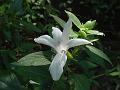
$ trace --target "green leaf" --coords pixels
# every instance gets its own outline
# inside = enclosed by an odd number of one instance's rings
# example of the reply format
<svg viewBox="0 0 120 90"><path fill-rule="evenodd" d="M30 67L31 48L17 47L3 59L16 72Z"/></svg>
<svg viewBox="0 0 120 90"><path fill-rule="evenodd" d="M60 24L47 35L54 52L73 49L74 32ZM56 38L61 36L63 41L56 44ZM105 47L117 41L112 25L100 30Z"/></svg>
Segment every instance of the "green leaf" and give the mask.
<svg viewBox="0 0 120 90"><path fill-rule="evenodd" d="M23 15L24 14L23 7L23 0L12 0L11 5L10 3L10 7L8 11L10 11L8 12L12 14L15 13L17 15Z"/></svg>
<svg viewBox="0 0 120 90"><path fill-rule="evenodd" d="M13 64L16 64L21 66L41 66L41 65L49 65L50 64L50 60L49 59L52 59L50 58L50 52L46 51L43 52L43 51L33 53L29 54L23 57L24 57L17 61L18 61L13 63ZM46 57L46 55L48 56ZM51 55L52 55L52 54ZM48 59L49 58L49 59Z"/></svg>
<svg viewBox="0 0 120 90"><path fill-rule="evenodd" d="M86 45L86 48L92 52L93 53L104 59L110 63L111 65L112 63L106 54L102 51L92 46Z"/></svg>
<svg viewBox="0 0 120 90"><path fill-rule="evenodd" d="M69 17L76 26L80 29L81 23L77 17L72 13L68 11L64 11L68 14Z"/></svg>
<svg viewBox="0 0 120 90"><path fill-rule="evenodd" d="M4 4L0 6L0 15L4 14L7 6L8 5L4 3Z"/></svg>
<svg viewBox="0 0 120 90"><path fill-rule="evenodd" d="M90 90L91 80L89 78L84 75L73 74L71 77L71 80L68 82L73 82L74 86L74 89L71 90Z"/></svg>
<svg viewBox="0 0 120 90"><path fill-rule="evenodd" d="M16 73L24 78L26 78L30 80L35 81L37 83L43 84L49 82L51 79L50 74L48 69L49 69L50 60L49 62L50 58L51 60L52 53L49 51L39 51L41 52L37 52L27 55L19 60L18 62L15 62L11 64L11 69L15 71Z"/></svg>
<svg viewBox="0 0 120 90"><path fill-rule="evenodd" d="M88 69L92 69L98 66L97 65L97 64L91 62L87 60L81 60L79 63L81 67Z"/></svg>
<svg viewBox="0 0 120 90"><path fill-rule="evenodd" d="M22 42L20 48L24 51L30 53L28 52L32 52L32 51L35 46L35 44L28 42Z"/></svg>
<svg viewBox="0 0 120 90"><path fill-rule="evenodd" d="M0 90L24 90L26 89L22 86L20 84L16 76L15 75L15 74L9 72L3 71L1 72L0 73Z"/></svg>
<svg viewBox="0 0 120 90"><path fill-rule="evenodd" d="M94 30L87 30L86 32L93 35L99 35L103 36L104 34L104 33Z"/></svg>
<svg viewBox="0 0 120 90"><path fill-rule="evenodd" d="M66 22L57 16L50 14L51 18L52 16L56 22L60 24L61 27L64 27L65 23Z"/></svg>
<svg viewBox="0 0 120 90"><path fill-rule="evenodd" d="M87 21L84 25L84 27L89 29L89 30L94 28L95 24L96 24L96 20L92 20L94 21Z"/></svg>
<svg viewBox="0 0 120 90"><path fill-rule="evenodd" d="M120 76L120 72L119 71L116 71L109 74L112 76Z"/></svg>
<svg viewBox="0 0 120 90"><path fill-rule="evenodd" d="M11 41L12 37L11 31L9 30L3 30L3 33L6 40Z"/></svg>
<svg viewBox="0 0 120 90"><path fill-rule="evenodd" d="M88 50L87 53L89 56L87 59L86 57L87 61L89 61L101 66L101 67L105 68L105 60L97 55Z"/></svg>
<svg viewBox="0 0 120 90"><path fill-rule="evenodd" d="M117 70L113 72L110 73L111 76L116 76L120 77L120 65L118 63L117 68Z"/></svg>
<svg viewBox="0 0 120 90"><path fill-rule="evenodd" d="M25 31L28 32L36 32L40 33L41 31L41 30L30 22L22 21L21 22L25 28Z"/></svg>
<svg viewBox="0 0 120 90"><path fill-rule="evenodd" d="M22 41L22 36L20 35L20 31L16 29L14 33L14 37L13 40L16 46L19 47Z"/></svg>
<svg viewBox="0 0 120 90"><path fill-rule="evenodd" d="M53 83L52 89L50 90L69 90L69 85L67 81L63 79L61 79L58 81Z"/></svg>

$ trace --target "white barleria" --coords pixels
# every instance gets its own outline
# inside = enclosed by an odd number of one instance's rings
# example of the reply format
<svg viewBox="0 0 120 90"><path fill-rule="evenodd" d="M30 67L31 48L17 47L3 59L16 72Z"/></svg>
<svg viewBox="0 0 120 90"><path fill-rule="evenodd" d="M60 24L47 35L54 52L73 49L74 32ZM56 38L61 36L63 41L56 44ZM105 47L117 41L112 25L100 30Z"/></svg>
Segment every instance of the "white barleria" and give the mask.
<svg viewBox="0 0 120 90"><path fill-rule="evenodd" d="M59 80L63 72L63 68L65 64L67 59L67 55L66 54L68 49L72 47L74 47L80 45L89 44L93 44L87 40L83 39L69 39L70 31L72 27L72 21L69 19L65 25L64 28L63 32L61 32L61 30L55 27L52 27L53 31L52 32L53 38L51 38L51 37L47 35L43 35L39 37L34 39L34 41L38 43L47 45L55 49L57 53L54 58L49 68L51 76L52 76L53 80L57 81L58 80Z"/></svg>

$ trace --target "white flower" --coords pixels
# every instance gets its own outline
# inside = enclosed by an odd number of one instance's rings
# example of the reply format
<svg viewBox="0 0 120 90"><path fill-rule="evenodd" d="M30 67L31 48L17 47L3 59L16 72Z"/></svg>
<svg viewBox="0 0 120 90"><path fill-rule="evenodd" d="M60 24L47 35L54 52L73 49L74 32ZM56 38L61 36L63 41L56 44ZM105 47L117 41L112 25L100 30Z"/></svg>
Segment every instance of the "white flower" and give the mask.
<svg viewBox="0 0 120 90"><path fill-rule="evenodd" d="M66 53L69 48L74 47L80 45L88 44L92 44L92 43L84 39L69 39L69 37L70 31L69 31L72 27L72 21L69 19L65 25L64 28L63 32L59 31L61 30L55 27L52 27L53 31L52 32L53 38L51 38L51 37L47 35L43 35L39 37L34 39L35 42L47 45L53 48L57 51L57 53L54 58L49 68L51 76L52 76L53 80L57 81L58 80L59 80L63 72L63 68L66 62L67 58L67 57Z"/></svg>

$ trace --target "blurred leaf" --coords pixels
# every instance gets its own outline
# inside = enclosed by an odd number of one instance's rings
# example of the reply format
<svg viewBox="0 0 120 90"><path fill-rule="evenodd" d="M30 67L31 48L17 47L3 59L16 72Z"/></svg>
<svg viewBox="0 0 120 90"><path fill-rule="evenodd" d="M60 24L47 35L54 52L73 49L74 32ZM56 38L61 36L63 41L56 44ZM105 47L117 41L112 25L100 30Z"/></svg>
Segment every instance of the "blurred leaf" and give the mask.
<svg viewBox="0 0 120 90"><path fill-rule="evenodd" d="M52 89L50 90L69 90L69 85L66 80L59 79L61 80L58 81L53 83Z"/></svg>
<svg viewBox="0 0 120 90"><path fill-rule="evenodd" d="M66 22L57 16L50 14L50 16L52 16L57 23L59 23L61 27L64 27L65 23Z"/></svg>
<svg viewBox="0 0 120 90"><path fill-rule="evenodd" d="M70 38L77 38L78 36L77 32L74 32L71 28L70 32L71 30L70 34Z"/></svg>
<svg viewBox="0 0 120 90"><path fill-rule="evenodd" d="M120 65L118 63L117 68L117 70L113 72L110 73L111 76L119 76L120 78Z"/></svg>
<svg viewBox="0 0 120 90"><path fill-rule="evenodd" d="M80 29L81 24L78 18L72 13L68 11L64 11L68 14L69 17L76 26Z"/></svg>
<svg viewBox="0 0 120 90"><path fill-rule="evenodd" d="M21 86L17 78L13 73L3 71L1 72L0 73L0 90L24 90L26 89L22 87L24 86Z"/></svg>
<svg viewBox="0 0 120 90"><path fill-rule="evenodd" d="M74 90L90 90L91 80L84 75L73 74L71 77L71 78L70 82L72 80L73 83L74 81Z"/></svg>
<svg viewBox="0 0 120 90"><path fill-rule="evenodd" d="M19 47L22 42L21 38L22 38L20 34L20 31L16 29L14 33L14 34L13 38L14 36L13 40L15 41L13 41L17 48L18 47Z"/></svg>
<svg viewBox="0 0 120 90"><path fill-rule="evenodd" d="M107 61L111 64L112 64L112 63L106 54L102 51L92 46L86 45L87 50L88 49L93 53L106 60Z"/></svg>
<svg viewBox="0 0 120 90"><path fill-rule="evenodd" d="M90 40L90 42L95 42L99 40L100 39L94 39Z"/></svg>
<svg viewBox="0 0 120 90"><path fill-rule="evenodd" d="M79 36L83 38L87 37L87 36L86 32L85 32L81 30L80 32L79 30Z"/></svg>
<svg viewBox="0 0 120 90"><path fill-rule="evenodd" d="M26 32L39 32L40 33L42 31L30 22L22 21L20 22L22 23L24 27Z"/></svg>
<svg viewBox="0 0 120 90"><path fill-rule="evenodd" d="M103 36L104 34L104 33L94 30L87 30L86 32L90 34L96 35L100 35Z"/></svg>
<svg viewBox="0 0 120 90"><path fill-rule="evenodd" d="M3 30L3 33L6 40L11 41L12 37L11 32L10 30Z"/></svg>
<svg viewBox="0 0 120 90"><path fill-rule="evenodd" d="M112 76L120 76L120 71L116 71L109 74Z"/></svg>
<svg viewBox="0 0 120 90"><path fill-rule="evenodd" d="M16 51L14 50L8 50L8 53L9 57L15 60L17 60L16 57Z"/></svg>
<svg viewBox="0 0 120 90"><path fill-rule="evenodd" d="M23 51L28 52L32 52L33 48L34 48L35 44L28 42L22 42L20 47Z"/></svg>
<svg viewBox="0 0 120 90"><path fill-rule="evenodd" d="M97 64L91 62L86 60L81 60L79 63L81 67L88 69L91 69L97 67Z"/></svg>
<svg viewBox="0 0 120 90"><path fill-rule="evenodd" d="M84 27L90 29L88 30L92 30L94 27L96 23L96 20L92 20L94 21L87 21L84 25Z"/></svg>
<svg viewBox="0 0 120 90"><path fill-rule="evenodd" d="M11 2L9 11L11 14L15 13L17 15L23 15L24 14L23 7L23 0L12 0L12 2Z"/></svg>
<svg viewBox="0 0 120 90"><path fill-rule="evenodd" d="M5 5L1 5L0 8L0 15L4 14L5 12L6 6L8 5L3 4Z"/></svg>

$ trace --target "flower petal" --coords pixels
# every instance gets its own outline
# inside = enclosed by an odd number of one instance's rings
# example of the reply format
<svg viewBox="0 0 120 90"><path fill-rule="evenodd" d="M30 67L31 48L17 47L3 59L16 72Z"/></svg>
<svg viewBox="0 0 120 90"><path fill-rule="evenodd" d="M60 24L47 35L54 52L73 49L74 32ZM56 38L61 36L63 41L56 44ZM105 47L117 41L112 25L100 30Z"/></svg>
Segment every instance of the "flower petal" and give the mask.
<svg viewBox="0 0 120 90"><path fill-rule="evenodd" d="M67 42L68 49L72 47L74 47L80 45L89 44L93 44L89 41L84 39L73 39L69 40L68 44Z"/></svg>
<svg viewBox="0 0 120 90"><path fill-rule="evenodd" d="M63 68L66 62L67 58L66 54L64 53L57 53L52 62L49 68L51 76L52 76L53 80L57 81L58 80L59 80L63 72Z"/></svg>
<svg viewBox="0 0 120 90"><path fill-rule="evenodd" d="M46 35L43 35L39 37L34 39L34 41L38 43L47 45L51 47L55 48L55 42L54 41L50 36Z"/></svg>
<svg viewBox="0 0 120 90"><path fill-rule="evenodd" d="M72 21L69 19L65 25L64 28L62 36L63 43L62 41L63 44L67 42L68 42L69 38L70 30L72 27Z"/></svg>
<svg viewBox="0 0 120 90"><path fill-rule="evenodd" d="M61 39L62 33L59 28L53 27L52 26L53 31L52 32L53 37L56 41L60 41Z"/></svg>

